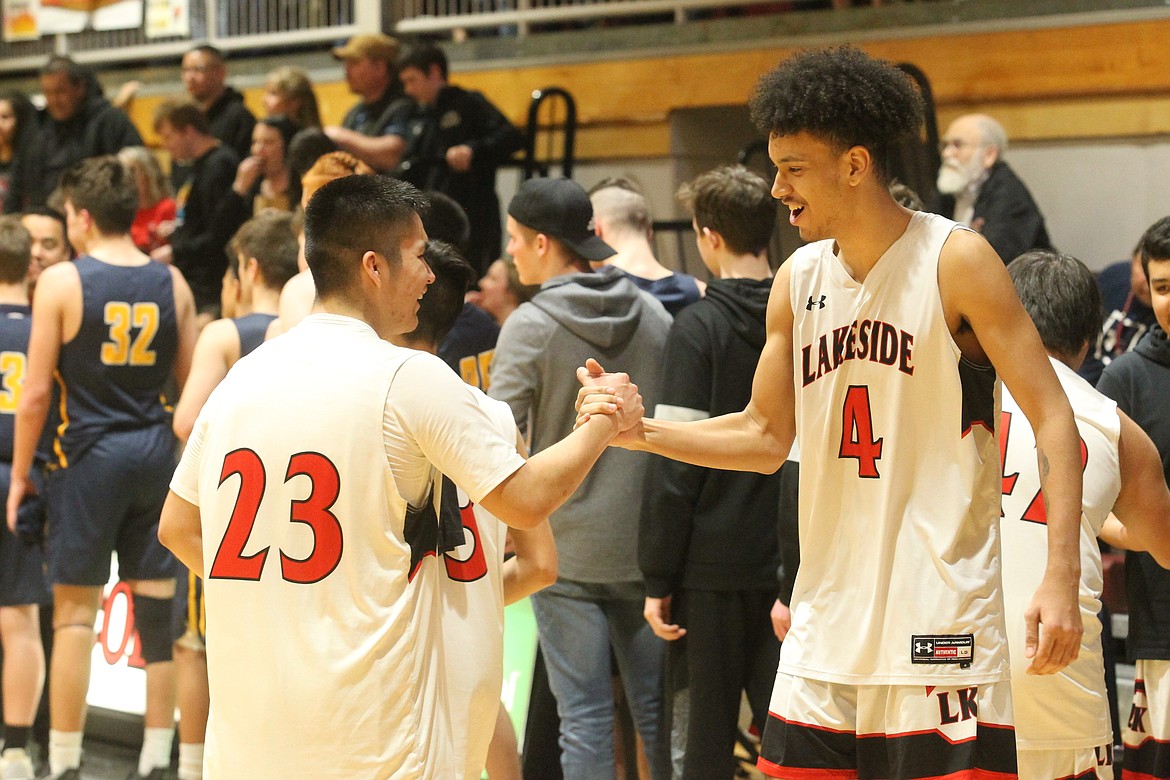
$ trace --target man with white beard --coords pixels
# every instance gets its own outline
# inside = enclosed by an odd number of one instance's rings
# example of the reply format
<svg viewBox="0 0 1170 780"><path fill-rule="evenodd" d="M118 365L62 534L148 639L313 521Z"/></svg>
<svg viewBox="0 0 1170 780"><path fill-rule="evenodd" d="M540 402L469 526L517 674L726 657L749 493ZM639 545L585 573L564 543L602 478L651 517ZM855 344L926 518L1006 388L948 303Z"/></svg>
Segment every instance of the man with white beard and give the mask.
<svg viewBox="0 0 1170 780"><path fill-rule="evenodd" d="M1042 214L1025 185L1003 159L1008 144L1004 128L991 117L979 113L959 116L950 125L940 142L942 161L937 180L939 197L932 211L967 225L984 236L1006 264L1027 250L1052 248Z"/></svg>

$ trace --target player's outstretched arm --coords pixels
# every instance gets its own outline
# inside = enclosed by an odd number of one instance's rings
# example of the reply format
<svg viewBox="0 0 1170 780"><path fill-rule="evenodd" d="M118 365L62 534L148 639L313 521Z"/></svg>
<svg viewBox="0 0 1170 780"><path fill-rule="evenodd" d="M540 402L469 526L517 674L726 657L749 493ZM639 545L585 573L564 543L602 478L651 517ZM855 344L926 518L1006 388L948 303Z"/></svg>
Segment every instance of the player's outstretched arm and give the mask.
<svg viewBox="0 0 1170 780"><path fill-rule="evenodd" d="M642 400L635 386L626 380L609 391L619 399L611 414L594 414L589 421L555 444L535 455L482 498L480 504L514 528L533 528L542 522L574 493L614 436L640 421L643 411Z"/></svg>
<svg viewBox="0 0 1170 780"><path fill-rule="evenodd" d="M1147 434L1128 416L1119 411L1121 426L1118 448L1120 462L1121 488L1112 511L1124 527L1124 533L1129 543L1126 547L1149 551L1162 567L1170 569L1170 491L1167 486L1158 450Z"/></svg>
<svg viewBox="0 0 1170 780"><path fill-rule="evenodd" d="M1035 430L1040 479L1048 516L1048 559L1044 577L1025 615L1027 623L1025 656L1031 658L1030 674L1049 674L1057 672L1077 657L1083 628L1078 606L1078 586L1080 575L1079 535L1082 491L1079 439L1072 411L1034 325L1019 300L1005 266L984 239L967 231L955 230L948 239L940 256L939 283L945 313L952 333L961 332L963 322L969 324L981 348L1011 392Z"/></svg>
<svg viewBox="0 0 1170 780"><path fill-rule="evenodd" d="M782 465L791 448L795 433L793 353L793 315L790 299L788 266L780 267L772 286L766 317L767 339L754 375L751 400L743 411L697 421L683 422L647 418L614 440L613 444L629 449L645 451L707 468L772 473ZM610 376L598 362L592 359L576 373L583 385L606 384Z"/></svg>
<svg viewBox="0 0 1170 780"><path fill-rule="evenodd" d="M511 528L509 534L516 555L502 564L502 574L504 604L509 605L554 583L557 577L558 560L554 538L549 523L546 519L531 528L525 529ZM516 449L522 456L527 457L527 450L518 429L516 435Z"/></svg>
<svg viewBox="0 0 1170 780"><path fill-rule="evenodd" d="M168 491L160 518L158 534L160 542L174 553L185 566L200 577L204 575L203 557L201 533L201 517L199 507L185 500L172 491Z"/></svg>
<svg viewBox="0 0 1170 780"><path fill-rule="evenodd" d="M26 374L21 390L16 414L10 488L6 504L8 529L15 531L17 510L26 493L30 491L29 477L36 447L46 420L51 400L51 387L64 334L66 308L73 297L80 316L81 293L79 276L71 263L62 263L44 271L39 278L35 295Z"/></svg>
<svg viewBox="0 0 1170 780"><path fill-rule="evenodd" d="M231 341L238 341L237 331L231 320L223 319L208 324L200 333L196 342L190 370L174 413L173 428L177 437L184 443L190 435L198 415L212 392L228 373ZM238 344L235 351L238 355Z"/></svg>

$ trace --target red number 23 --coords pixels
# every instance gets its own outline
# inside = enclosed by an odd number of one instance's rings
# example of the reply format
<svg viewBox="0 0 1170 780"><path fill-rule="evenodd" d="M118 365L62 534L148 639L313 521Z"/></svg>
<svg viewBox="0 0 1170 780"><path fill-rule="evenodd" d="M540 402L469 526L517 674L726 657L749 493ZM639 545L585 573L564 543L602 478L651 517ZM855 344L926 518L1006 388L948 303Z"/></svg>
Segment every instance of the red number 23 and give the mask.
<svg viewBox="0 0 1170 780"><path fill-rule="evenodd" d="M343 548L343 536L340 523L330 510L340 494L340 479L336 466L324 455L314 452L302 452L291 456L285 476L286 483L298 476L307 476L312 488L307 498L291 501L289 521L308 525L314 536L313 548L305 558L297 559L280 552L282 578L292 583L311 584L328 576L340 564ZM266 488L266 473L260 457L251 449L238 449L226 455L220 477L220 486L232 476L240 476L239 492L226 530L208 574L209 579L259 580L269 551L267 547L249 555L244 555Z"/></svg>

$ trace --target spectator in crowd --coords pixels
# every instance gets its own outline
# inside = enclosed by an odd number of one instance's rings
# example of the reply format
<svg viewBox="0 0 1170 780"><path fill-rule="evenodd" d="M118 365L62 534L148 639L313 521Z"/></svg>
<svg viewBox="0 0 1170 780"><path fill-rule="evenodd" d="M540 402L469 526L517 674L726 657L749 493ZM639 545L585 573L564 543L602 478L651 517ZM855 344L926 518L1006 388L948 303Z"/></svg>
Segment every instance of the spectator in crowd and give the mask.
<svg viewBox="0 0 1170 780"><path fill-rule="evenodd" d="M288 163L288 149L297 129L295 124L288 118L282 115L275 115L259 119L254 128L250 155L240 162L231 190L241 201L241 208L250 215L259 214L264 208L275 208L289 212L298 205L300 198L300 181L293 175Z"/></svg>
<svg viewBox="0 0 1170 780"><path fill-rule="evenodd" d="M128 117L109 103L101 93L100 86L90 71L67 57L54 55L40 72L40 84L47 105L36 130L27 137L11 179L6 208L10 212L22 211L30 206L45 205L64 172L82 160L94 156L116 153L126 146L142 145L142 139Z"/></svg>
<svg viewBox="0 0 1170 780"><path fill-rule="evenodd" d="M594 211L595 232L617 252L607 262L625 272L635 284L655 296L672 315L677 315L682 308L698 300L703 294L706 285L689 274L674 272L659 263L651 246L652 230L649 207L641 192L626 179L606 179L590 190L590 198Z"/></svg>
<svg viewBox="0 0 1170 780"><path fill-rule="evenodd" d="M557 545L559 576L555 585L531 597L549 681L561 719L562 766L566 780L608 775L615 763L611 653L615 655L636 729L641 736L654 779L669 778L668 741L662 727L662 677L665 646L642 617L645 593L636 559L638 517L648 459L639 453L613 450L601 458L585 484L550 519ZM638 288L614 267L593 271L590 264L603 261L615 252L590 229L593 214L587 193L576 183L563 179L535 179L524 182L509 205L507 222L508 246L523 284L541 284L541 291L511 315L500 331L488 394L509 404L518 427L530 438L533 453L540 453L571 433L574 421L560 411L573 404L578 391L573 372L585 357L608 355L617 366L637 366L644 371L639 387L648 405L658 399L658 363L672 319L658 301Z"/></svg>
<svg viewBox="0 0 1170 780"><path fill-rule="evenodd" d="M434 45L422 45L409 52L399 63L399 73L405 92L416 102L406 117L392 128L404 141L401 162L393 174L423 189L439 191L451 197L464 208L471 225L471 237L466 257L481 276L501 252L500 208L495 188L497 168L524 145L522 135L500 111L480 93L448 84L448 61L443 51Z"/></svg>
<svg viewBox="0 0 1170 780"><path fill-rule="evenodd" d="M393 124L397 117L409 109L410 101L405 97L397 76L398 43L394 38L381 34L361 34L353 37L344 45L333 50L333 56L344 64L346 82L352 92L359 96L359 102L347 112L340 126L326 126L325 131L341 150L349 152L376 171L389 171L398 166L405 143L400 131Z"/></svg>
<svg viewBox="0 0 1170 780"><path fill-rule="evenodd" d="M173 231L176 214L176 204L170 190L170 185L153 153L143 146L126 147L117 156L130 170L137 187L139 199L139 208L131 229L131 236L139 249L148 254L166 243L168 235Z"/></svg>
<svg viewBox="0 0 1170 780"><path fill-rule="evenodd" d="M36 113L32 103L21 93L14 90L5 90L0 93L0 214L5 213L7 197L10 187L10 181L17 164L17 157L26 135L35 127Z"/></svg>
<svg viewBox="0 0 1170 780"><path fill-rule="evenodd" d="M676 775L688 779L731 778L742 694L746 691L756 728L763 730L780 647L772 629L770 612L777 595L779 474L721 471L655 457L648 470L638 541L638 559L646 587L644 615L657 636L669 641L667 699L672 702L672 751ZM752 380L765 340L765 316L772 275L766 254L776 221L777 206L767 181L739 166L711 170L679 189L679 199L692 215L700 258L714 277L702 299L677 313L661 360L663 380L654 417L684 420L701 419L743 409L750 399Z"/></svg>
<svg viewBox="0 0 1170 780"><path fill-rule="evenodd" d="M1170 573L1149 553L1132 551L1126 553L1126 589L1129 606L1129 632L1126 644L1131 662L1136 662L1135 691L1131 712L1123 733L1125 776L1170 778L1170 752L1164 749L1170 738ZM1149 282L1151 305L1157 322L1143 335L1134 350L1112 360L1102 373L1097 389L1111 399L1151 437L1160 454L1165 479L1170 480L1170 419L1165 412L1170 401L1170 302L1170 217L1163 218L1147 229L1140 242L1142 267Z"/></svg>
<svg viewBox="0 0 1170 780"><path fill-rule="evenodd" d="M1140 243L1133 251L1130 260L1118 262L1099 271L1096 276L1104 317L1100 332L1078 373L1093 385L1098 381L1104 368L1115 358L1132 350L1156 321L1151 305L1150 289L1142 265L1142 247Z"/></svg>
<svg viewBox="0 0 1170 780"><path fill-rule="evenodd" d="M491 315L500 326L521 304L530 300L539 289L539 285L521 285L514 261L506 256L493 262L489 267L487 273L478 281L478 290L469 294L468 300Z"/></svg>
<svg viewBox="0 0 1170 780"><path fill-rule="evenodd" d="M1045 226L1044 218L1027 188L1004 159L1007 149L1007 136L1002 126L991 117L980 114L962 115L952 122L940 142L942 159L937 181L939 199L933 211L967 225L984 236L1006 264L1026 250L1052 248Z"/></svg>
<svg viewBox="0 0 1170 780"><path fill-rule="evenodd" d="M5 525L0 531L0 641L3 647L3 753L0 757L0 776L6 780L34 780L33 766L27 749L45 678L45 656L41 639L39 605L48 603L48 591L43 569L44 561L41 546L27 542ZM27 367L31 318L26 279L30 261L31 237L16 215L0 216L0 346L5 374L5 393L0 408L0 485L6 495L14 445L14 418L20 385L8 381L9 375L23 376Z"/></svg>
<svg viewBox="0 0 1170 780"><path fill-rule="evenodd" d="M265 81L263 101L268 116L281 115L289 118L299 130L322 127L317 99L308 73L301 68L290 66L282 66L275 69L268 74Z"/></svg>
<svg viewBox="0 0 1170 780"><path fill-rule="evenodd" d="M177 226L169 237L170 243L155 250L151 255L160 261L173 263L183 274L191 288L203 324L214 318L219 302L222 277L227 265L225 251L228 241L248 215L231 191L239 162L234 152L211 135L207 118L195 104L187 102L166 102L160 106L155 116L154 129L172 158L190 163L191 174L176 196Z"/></svg>
<svg viewBox="0 0 1170 780"><path fill-rule="evenodd" d="M214 46L200 44L183 55L181 66L181 75L184 86L191 99L205 115L208 122L209 134L227 146L241 159L247 157L250 149L255 118L245 105L243 95L226 83L227 71L225 58L222 52Z"/></svg>

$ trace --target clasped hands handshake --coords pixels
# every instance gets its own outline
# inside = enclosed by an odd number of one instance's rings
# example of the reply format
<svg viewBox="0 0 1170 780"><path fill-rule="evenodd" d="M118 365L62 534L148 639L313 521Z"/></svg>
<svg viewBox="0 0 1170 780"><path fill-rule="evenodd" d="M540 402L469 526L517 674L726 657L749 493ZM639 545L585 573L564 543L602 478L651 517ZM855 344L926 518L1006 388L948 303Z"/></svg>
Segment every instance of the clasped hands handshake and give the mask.
<svg viewBox="0 0 1170 780"><path fill-rule="evenodd" d="M631 382L627 373L607 373L597 360L588 358L584 367L577 368L576 376L583 386L579 391L575 405L577 415L573 430L583 426L593 415L609 415L613 417L617 432L611 444L628 445L643 438L642 421L644 414L643 400L636 385Z"/></svg>

